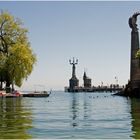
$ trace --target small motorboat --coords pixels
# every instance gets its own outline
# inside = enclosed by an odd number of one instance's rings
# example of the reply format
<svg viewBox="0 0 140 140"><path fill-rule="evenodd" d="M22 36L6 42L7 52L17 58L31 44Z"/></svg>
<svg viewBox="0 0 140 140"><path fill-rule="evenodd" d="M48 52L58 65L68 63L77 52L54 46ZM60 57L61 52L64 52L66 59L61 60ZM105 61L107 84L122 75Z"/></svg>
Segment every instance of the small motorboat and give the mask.
<svg viewBox="0 0 140 140"><path fill-rule="evenodd" d="M48 97L50 94L49 95L47 91L42 91L38 92L40 91L35 91L35 92L24 94L23 95L22 93L23 97Z"/></svg>

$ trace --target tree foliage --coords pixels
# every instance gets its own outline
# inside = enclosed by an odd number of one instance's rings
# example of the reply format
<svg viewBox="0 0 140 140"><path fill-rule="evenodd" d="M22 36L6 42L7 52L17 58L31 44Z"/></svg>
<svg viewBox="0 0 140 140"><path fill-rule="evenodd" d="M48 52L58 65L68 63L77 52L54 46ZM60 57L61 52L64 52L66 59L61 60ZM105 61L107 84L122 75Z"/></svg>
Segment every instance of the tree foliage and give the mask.
<svg viewBox="0 0 140 140"><path fill-rule="evenodd" d="M14 85L20 86L22 85L23 79L27 78L31 73L33 69L33 67L36 61L36 57L31 48L28 39L27 35L28 31L26 28L24 28L22 23L20 19L15 18L7 12L1 12L0 17L0 80L6 82L7 86L9 86L12 84L16 84Z"/></svg>
<svg viewBox="0 0 140 140"><path fill-rule="evenodd" d="M29 47L27 43L26 45L20 44L16 44L15 46L10 48L9 50L10 54L6 62L6 69L8 69L9 77L10 75L10 80L16 84L17 86L21 86L23 79L28 77L31 73L33 69L33 64L35 63L36 59L34 55L32 55L32 51L30 47Z"/></svg>
<svg viewBox="0 0 140 140"><path fill-rule="evenodd" d="M140 60L140 49L139 49L136 54L136 58L139 58Z"/></svg>

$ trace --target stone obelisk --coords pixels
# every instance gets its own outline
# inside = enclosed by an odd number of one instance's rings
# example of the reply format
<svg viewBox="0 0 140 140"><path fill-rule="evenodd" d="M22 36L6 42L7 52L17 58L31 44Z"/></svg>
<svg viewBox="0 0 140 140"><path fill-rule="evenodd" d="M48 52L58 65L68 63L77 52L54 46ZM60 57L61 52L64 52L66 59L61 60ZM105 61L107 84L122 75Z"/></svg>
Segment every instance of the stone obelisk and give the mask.
<svg viewBox="0 0 140 140"><path fill-rule="evenodd" d="M132 15L133 16L129 18L129 25L132 30L131 33L131 57L130 72L130 84L131 92L134 93L140 93L140 63L138 58L136 58L136 54L139 49L139 34L136 22L137 20L137 16L140 15L140 13L135 13Z"/></svg>

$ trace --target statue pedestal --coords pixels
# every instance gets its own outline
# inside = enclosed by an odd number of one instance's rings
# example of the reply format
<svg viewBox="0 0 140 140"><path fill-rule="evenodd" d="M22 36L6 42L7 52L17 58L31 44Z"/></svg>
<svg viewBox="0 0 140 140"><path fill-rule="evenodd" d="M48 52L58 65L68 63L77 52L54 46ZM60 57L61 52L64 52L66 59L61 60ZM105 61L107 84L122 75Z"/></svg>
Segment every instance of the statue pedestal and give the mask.
<svg viewBox="0 0 140 140"><path fill-rule="evenodd" d="M129 90L128 91L126 90L127 92L131 92L131 94L136 95L138 95L139 97L140 91L140 63L138 58L136 58L136 54L139 49L139 36L138 29L136 30L132 29L131 36L131 60L130 75L130 83L128 85L129 89L128 87Z"/></svg>
<svg viewBox="0 0 140 140"><path fill-rule="evenodd" d="M75 89L75 88L79 87L79 81L76 77L72 77L69 81L69 87L70 91L74 91Z"/></svg>

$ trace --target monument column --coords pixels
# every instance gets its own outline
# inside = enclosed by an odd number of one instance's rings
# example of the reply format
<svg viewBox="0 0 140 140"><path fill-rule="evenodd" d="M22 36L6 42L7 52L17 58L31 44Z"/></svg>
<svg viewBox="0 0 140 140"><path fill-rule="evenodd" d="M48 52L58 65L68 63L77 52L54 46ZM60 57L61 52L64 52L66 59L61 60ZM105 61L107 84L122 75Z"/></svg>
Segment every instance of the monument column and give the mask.
<svg viewBox="0 0 140 140"><path fill-rule="evenodd" d="M130 72L130 85L132 90L135 89L139 89L140 87L140 69L139 60L140 59L136 58L136 54L139 49L139 34L136 22L137 21L137 17L140 13L134 13L132 17L129 18L129 25L132 30L131 33L131 57Z"/></svg>

